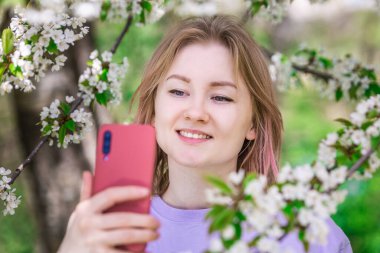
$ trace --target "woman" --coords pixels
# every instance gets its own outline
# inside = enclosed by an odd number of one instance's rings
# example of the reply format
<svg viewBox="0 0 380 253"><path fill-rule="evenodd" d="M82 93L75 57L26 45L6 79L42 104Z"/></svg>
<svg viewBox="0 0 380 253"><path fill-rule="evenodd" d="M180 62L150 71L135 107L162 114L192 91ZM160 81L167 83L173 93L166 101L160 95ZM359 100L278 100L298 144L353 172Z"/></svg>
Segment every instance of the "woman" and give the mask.
<svg viewBox="0 0 380 253"><path fill-rule="evenodd" d="M205 174L213 174L226 179L228 174L241 168L266 175L271 183L275 180L278 170L277 164L281 146L282 118L276 103L273 89L265 60L258 46L236 21L227 16L217 16L209 18L197 18L185 20L167 35L156 50L146 68L142 82L136 93L139 98L136 122L153 125L156 130L158 151L151 210L149 215L130 213L101 213L115 203L146 197L150 191L133 186L111 188L90 198L92 176L88 173L84 173L84 184L81 195L81 200L70 220L67 232L59 252L124 252L113 247L119 244L148 243L147 251L156 253L189 252L197 253L206 250L210 238L207 233L208 224L203 220L209 206L206 201L204 191L209 186L203 179ZM330 233L327 246L311 246L311 252L352 252L347 238L334 222L329 220ZM294 248L301 253L303 248L295 235L289 235L281 242L284 248Z"/></svg>

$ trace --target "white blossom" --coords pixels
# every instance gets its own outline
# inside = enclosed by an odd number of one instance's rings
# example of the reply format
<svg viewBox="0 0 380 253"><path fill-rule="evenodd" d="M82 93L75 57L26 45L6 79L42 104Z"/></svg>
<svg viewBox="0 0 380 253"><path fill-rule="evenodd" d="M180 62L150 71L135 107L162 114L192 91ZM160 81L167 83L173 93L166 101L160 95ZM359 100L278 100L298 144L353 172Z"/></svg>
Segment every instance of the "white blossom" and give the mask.
<svg viewBox="0 0 380 253"><path fill-rule="evenodd" d="M0 167L0 199L4 202L4 206L3 215L5 216L9 214L12 215L15 213L14 208L15 210L18 206L20 202L21 197L16 197L15 192L15 188L11 188L10 184L11 180L10 176L11 172L11 170Z"/></svg>
<svg viewBox="0 0 380 253"><path fill-rule="evenodd" d="M231 205L233 203L233 199L232 201L231 197L223 195L221 191L219 189L211 188L210 189L206 189L205 193L206 199L207 202L211 204L227 205Z"/></svg>
<svg viewBox="0 0 380 253"><path fill-rule="evenodd" d="M71 103L76 100L75 99L73 96L66 96L65 99L67 103Z"/></svg>
<svg viewBox="0 0 380 253"><path fill-rule="evenodd" d="M7 81L1 85L1 94L9 93L14 89L19 89L25 92L32 91L35 87L32 82L33 77L38 82L44 75L50 66L52 71L58 71L63 65L67 58L62 53L71 45L76 41L84 36L86 32L75 28L83 28L83 24L81 18L71 17L63 12L53 13L53 19L49 18L45 19L44 14L48 13L43 11L39 12L35 10L21 10L12 18L10 27L14 35L14 50L6 60L8 65L13 64L15 70L6 69L2 77ZM0 58L3 59L3 51L1 51Z"/></svg>
<svg viewBox="0 0 380 253"><path fill-rule="evenodd" d="M288 181L292 181L293 179L293 171L290 165L288 164L287 164L281 168L278 175L277 180L280 183L284 183Z"/></svg>
<svg viewBox="0 0 380 253"><path fill-rule="evenodd" d="M223 231L222 233L222 237L226 240L228 240L232 239L235 235L235 229L232 225L228 225Z"/></svg>
<svg viewBox="0 0 380 253"><path fill-rule="evenodd" d="M265 176L262 175L261 174L257 180L253 180L250 182L248 184L244 190L244 192L246 195L257 196L261 194L262 194L264 189L267 184L267 180Z"/></svg>
<svg viewBox="0 0 380 253"><path fill-rule="evenodd" d="M280 252L280 248L279 243L278 241L273 239L267 238L263 237L265 238L261 238L258 242L257 247L260 251L261 252L266 252L275 253Z"/></svg>
<svg viewBox="0 0 380 253"><path fill-rule="evenodd" d="M327 236L329 231L326 223L324 220L316 218L317 219L313 219L313 220L307 228L306 231L306 238L309 242L314 243L316 243L324 245L327 243Z"/></svg>
<svg viewBox="0 0 380 253"><path fill-rule="evenodd" d="M336 152L335 148L333 148L329 146L322 142L319 144L318 155L318 161L319 161L323 164L328 167L332 167L335 164Z"/></svg>
<svg viewBox="0 0 380 253"><path fill-rule="evenodd" d="M337 143L335 142L337 142L339 138L338 134L334 132L335 133L332 133L328 134L326 140L324 141L326 145L331 146L335 144Z"/></svg>
<svg viewBox="0 0 380 253"><path fill-rule="evenodd" d="M228 253L248 253L250 252L247 243L241 240L239 240L235 242L232 246L227 252Z"/></svg>
<svg viewBox="0 0 380 253"><path fill-rule="evenodd" d="M246 170L241 169L237 172L231 172L228 177L229 181L233 184L235 185L239 185L242 181L244 179L245 171Z"/></svg>
<svg viewBox="0 0 380 253"><path fill-rule="evenodd" d="M222 242L220 238L216 237L213 237L212 239L211 237L209 249L212 252L219 252L223 251L224 247Z"/></svg>
<svg viewBox="0 0 380 253"><path fill-rule="evenodd" d="M61 111L61 102L57 99L51 103L50 107L44 107L40 113L41 123L41 132L46 136L50 136L49 145L54 145L54 139L59 139L59 132L63 124L58 122L62 120L62 116L64 116ZM83 139L85 134L89 131L93 124L92 121L92 117L91 113L84 111L84 108L74 110L69 116L75 124L75 130L67 131L62 144L57 141L57 146L65 148L71 143L79 143ZM74 98L71 96L66 96L66 102L70 103L74 101ZM65 122L68 120L67 118Z"/></svg>
<svg viewBox="0 0 380 253"><path fill-rule="evenodd" d="M102 60L105 62L111 62L113 54L112 56L112 53L109 51L104 51L101 56L102 56Z"/></svg>
<svg viewBox="0 0 380 253"><path fill-rule="evenodd" d="M82 74L79 79L79 89L78 96L82 97L86 106L90 105L95 99L95 94L100 94L104 92L109 92L112 97L104 103L119 104L121 97L121 90L120 92L121 81L125 74L128 68L128 61L125 57L122 64L109 63L112 59L112 53L107 51L101 54L102 60L98 59L99 55L97 49L90 54L90 58L92 62L88 68ZM104 75L104 71L107 71L105 80L104 77L100 78L100 75ZM108 65L108 69L104 69L102 68ZM110 64L103 64L104 61Z"/></svg>
<svg viewBox="0 0 380 253"><path fill-rule="evenodd" d="M301 183L307 183L314 177L314 173L310 165L305 165L303 166L299 166L295 168L294 173L293 173L296 180Z"/></svg>

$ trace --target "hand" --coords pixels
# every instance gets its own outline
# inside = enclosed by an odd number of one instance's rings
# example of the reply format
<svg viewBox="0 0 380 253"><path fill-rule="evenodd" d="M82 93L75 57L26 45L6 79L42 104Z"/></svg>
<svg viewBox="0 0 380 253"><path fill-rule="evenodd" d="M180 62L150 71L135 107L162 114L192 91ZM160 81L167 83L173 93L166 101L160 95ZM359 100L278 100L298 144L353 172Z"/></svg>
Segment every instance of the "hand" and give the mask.
<svg viewBox="0 0 380 253"><path fill-rule="evenodd" d="M65 237L57 253L114 253L129 252L114 248L115 246L139 243L146 243L158 238L157 228L159 227L159 223L155 218L148 214L130 213L125 212L103 213L103 212L117 203L145 198L149 196L150 193L148 189L136 186L113 187L105 190L91 197L92 185L92 176L90 172L83 172L83 181L80 202L71 216L69 222Z"/></svg>

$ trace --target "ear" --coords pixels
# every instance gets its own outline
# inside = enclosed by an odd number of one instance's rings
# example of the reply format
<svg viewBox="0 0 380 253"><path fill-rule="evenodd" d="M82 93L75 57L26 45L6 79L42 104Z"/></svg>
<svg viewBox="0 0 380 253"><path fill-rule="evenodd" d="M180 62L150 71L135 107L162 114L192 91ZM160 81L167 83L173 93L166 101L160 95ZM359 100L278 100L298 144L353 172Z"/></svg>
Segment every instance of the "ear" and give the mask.
<svg viewBox="0 0 380 253"><path fill-rule="evenodd" d="M254 128L252 127L251 127L246 134L246 136L245 136L247 140L254 140L256 137L256 132Z"/></svg>

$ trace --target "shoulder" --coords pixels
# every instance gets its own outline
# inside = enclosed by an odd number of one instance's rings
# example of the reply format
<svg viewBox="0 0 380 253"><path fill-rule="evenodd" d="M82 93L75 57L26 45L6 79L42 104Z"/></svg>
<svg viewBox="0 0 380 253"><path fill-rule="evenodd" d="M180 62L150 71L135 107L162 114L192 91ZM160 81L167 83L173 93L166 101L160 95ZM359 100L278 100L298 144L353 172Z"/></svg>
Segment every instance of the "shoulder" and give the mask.
<svg viewBox="0 0 380 253"><path fill-rule="evenodd" d="M340 253L352 253L350 242L348 238L340 227L330 218L329 217L326 221L329 228L328 243L329 244L336 244L337 251L335 252Z"/></svg>

